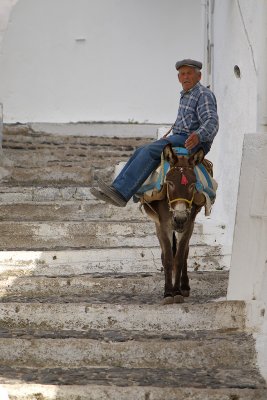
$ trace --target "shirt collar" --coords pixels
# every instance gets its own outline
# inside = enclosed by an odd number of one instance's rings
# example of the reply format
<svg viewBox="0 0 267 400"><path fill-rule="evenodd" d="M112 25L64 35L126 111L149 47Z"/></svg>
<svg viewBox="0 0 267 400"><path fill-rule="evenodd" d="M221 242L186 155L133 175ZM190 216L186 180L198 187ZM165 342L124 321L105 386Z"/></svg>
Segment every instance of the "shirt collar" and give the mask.
<svg viewBox="0 0 267 400"><path fill-rule="evenodd" d="M190 94L201 85L200 82L197 82L195 86L194 86L189 90L187 91L183 90L180 92L181 96L184 96L186 94Z"/></svg>

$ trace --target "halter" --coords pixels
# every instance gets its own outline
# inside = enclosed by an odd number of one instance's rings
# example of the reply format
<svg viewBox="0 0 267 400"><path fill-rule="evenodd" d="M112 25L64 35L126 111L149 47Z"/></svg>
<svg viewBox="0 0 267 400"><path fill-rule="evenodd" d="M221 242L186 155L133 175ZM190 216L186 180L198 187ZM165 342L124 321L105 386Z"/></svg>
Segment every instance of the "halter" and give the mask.
<svg viewBox="0 0 267 400"><path fill-rule="evenodd" d="M196 189L194 188L193 192L192 197L190 200L183 198L177 198L170 200L169 193L169 188L168 181L166 181L167 187L167 197L170 211L174 211L174 210L171 205L171 204L175 202L180 201L187 203L189 206L189 210L191 209ZM170 171L173 169L180 169L181 174L183 172L183 168L185 168L186 167L181 167L175 166L171 168L170 168L169 172Z"/></svg>

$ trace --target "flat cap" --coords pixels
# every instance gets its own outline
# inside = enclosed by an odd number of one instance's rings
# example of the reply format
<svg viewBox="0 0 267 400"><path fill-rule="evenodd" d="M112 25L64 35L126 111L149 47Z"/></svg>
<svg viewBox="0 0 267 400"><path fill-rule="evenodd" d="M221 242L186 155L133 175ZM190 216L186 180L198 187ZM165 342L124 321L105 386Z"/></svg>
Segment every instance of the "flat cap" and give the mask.
<svg viewBox="0 0 267 400"><path fill-rule="evenodd" d="M198 61L190 59L183 59L185 60L177 61L175 65L176 70L178 70L183 66L189 66L197 68L201 70L202 68L202 63Z"/></svg>

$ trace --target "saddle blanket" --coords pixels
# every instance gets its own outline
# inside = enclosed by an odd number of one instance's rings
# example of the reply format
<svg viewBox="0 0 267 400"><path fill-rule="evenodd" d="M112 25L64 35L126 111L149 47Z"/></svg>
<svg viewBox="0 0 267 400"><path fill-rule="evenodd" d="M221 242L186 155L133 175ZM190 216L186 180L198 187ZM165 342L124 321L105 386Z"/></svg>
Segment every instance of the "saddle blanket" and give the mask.
<svg viewBox="0 0 267 400"><path fill-rule="evenodd" d="M195 186L198 193L203 193L206 199L205 206L205 214L206 216L210 215L212 206L214 204L216 196L216 192L218 185L216 181L209 173L203 164L198 164L194 169L197 181ZM161 165L154 171L151 174L143 184L135 195L138 199L142 198L145 194L149 196L156 192L160 192L163 186L166 174L171 166L169 164L166 160L165 161L162 154ZM173 149L177 155L188 155L188 152L185 148L177 147Z"/></svg>

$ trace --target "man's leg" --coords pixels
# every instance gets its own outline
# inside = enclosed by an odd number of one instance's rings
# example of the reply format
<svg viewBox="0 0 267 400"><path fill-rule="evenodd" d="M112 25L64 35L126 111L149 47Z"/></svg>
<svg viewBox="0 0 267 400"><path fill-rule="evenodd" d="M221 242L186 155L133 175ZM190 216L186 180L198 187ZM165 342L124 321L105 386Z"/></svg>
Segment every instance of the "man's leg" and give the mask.
<svg viewBox="0 0 267 400"><path fill-rule="evenodd" d="M184 147L184 143L187 137L174 134L176 135L170 135L172 136L168 137L169 142L175 147L180 147L178 146ZM202 148L205 154L206 155L210 150L210 144L205 142L201 142L191 150L188 152L191 154L195 153L197 151L201 148Z"/></svg>
<svg viewBox="0 0 267 400"><path fill-rule="evenodd" d="M112 187L116 189L127 201L136 193L143 183L148 177L158 166L161 160L161 154L166 145L170 143L176 146L180 146L184 145L186 137L178 135L172 135L169 137L163 138L138 149L136 151L117 177L112 184Z"/></svg>
<svg viewBox="0 0 267 400"><path fill-rule="evenodd" d="M161 154L165 146L170 143L176 146L183 146L186 138L186 136L176 135L172 135L169 137L160 139L143 147L138 148L126 164L118 176L113 182L111 186L106 185L103 181L98 182L100 189L104 195L112 199L113 202L117 201L119 206L124 206L128 201L138 190L150 174L156 169L160 162L161 158Z"/></svg>

